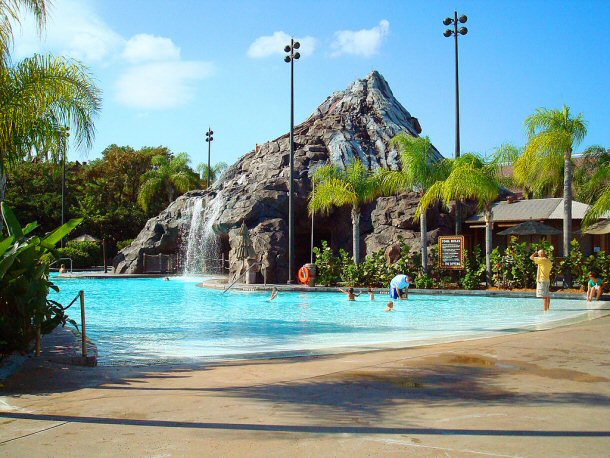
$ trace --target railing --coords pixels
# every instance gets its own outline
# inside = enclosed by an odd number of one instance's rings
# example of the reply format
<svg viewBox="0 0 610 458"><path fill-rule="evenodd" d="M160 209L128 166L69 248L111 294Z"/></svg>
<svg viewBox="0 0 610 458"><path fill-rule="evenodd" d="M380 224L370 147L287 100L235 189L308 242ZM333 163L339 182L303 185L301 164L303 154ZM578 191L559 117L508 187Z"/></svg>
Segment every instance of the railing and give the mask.
<svg viewBox="0 0 610 458"><path fill-rule="evenodd" d="M59 262L63 260L69 260L70 262L70 273L72 273L73 269L73 260L70 258L66 257L64 258L60 258L50 263L49 266L50 267Z"/></svg>
<svg viewBox="0 0 610 458"><path fill-rule="evenodd" d="M223 291L223 294L227 292L230 288L242 278L253 268L262 265L262 263L260 262L255 262L246 269L240 276L235 278Z"/></svg>
<svg viewBox="0 0 610 458"><path fill-rule="evenodd" d="M64 311L68 310L78 299L80 299L81 319L81 346L82 354L83 358L87 358L86 337L86 323L85 306L84 291L80 290L72 301L68 305L64 307L57 303L54 303ZM39 325L37 329L36 340L36 346L35 355L40 357L41 334Z"/></svg>

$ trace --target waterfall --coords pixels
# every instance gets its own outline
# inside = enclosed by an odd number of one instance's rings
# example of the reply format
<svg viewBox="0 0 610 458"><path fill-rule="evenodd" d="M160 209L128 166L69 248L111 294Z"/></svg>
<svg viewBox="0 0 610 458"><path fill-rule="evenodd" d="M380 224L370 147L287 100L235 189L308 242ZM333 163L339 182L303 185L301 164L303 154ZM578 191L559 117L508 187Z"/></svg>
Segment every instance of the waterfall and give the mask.
<svg viewBox="0 0 610 458"><path fill-rule="evenodd" d="M196 275L214 273L219 271L220 265L217 260L220 256L220 245L218 236L214 232L213 227L221 212L223 204L223 200L219 192L215 198L208 202L204 209L204 198L200 197L193 198L191 219L186 242L182 247L183 271L184 275Z"/></svg>

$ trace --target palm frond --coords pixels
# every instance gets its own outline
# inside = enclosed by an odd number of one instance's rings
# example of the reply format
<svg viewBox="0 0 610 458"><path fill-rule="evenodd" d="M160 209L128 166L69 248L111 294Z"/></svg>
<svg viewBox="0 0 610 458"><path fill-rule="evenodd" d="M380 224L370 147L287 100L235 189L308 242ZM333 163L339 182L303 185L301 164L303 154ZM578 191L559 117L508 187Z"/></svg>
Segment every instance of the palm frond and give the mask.
<svg viewBox="0 0 610 458"><path fill-rule="evenodd" d="M583 229L588 227L599 219L606 217L606 215L610 210L610 186L608 186L595 202L592 206L590 206L583 219L582 223Z"/></svg>
<svg viewBox="0 0 610 458"><path fill-rule="evenodd" d="M155 196L162 190L164 186L164 182L161 178L157 177L149 177L141 186L137 198L138 203L146 212L150 207L150 205Z"/></svg>
<svg viewBox="0 0 610 458"><path fill-rule="evenodd" d="M443 186L444 182L438 181L428 189L422 197L417 207L415 213L414 218L417 222L421 217L421 215L427 211L427 209L443 201Z"/></svg>

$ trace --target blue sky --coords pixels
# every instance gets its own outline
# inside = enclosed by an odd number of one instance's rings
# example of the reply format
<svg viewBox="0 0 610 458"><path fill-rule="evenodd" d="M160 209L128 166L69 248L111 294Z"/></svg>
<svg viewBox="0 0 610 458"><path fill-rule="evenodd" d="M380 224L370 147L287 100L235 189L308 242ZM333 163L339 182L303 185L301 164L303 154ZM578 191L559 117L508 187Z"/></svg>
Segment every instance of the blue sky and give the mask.
<svg viewBox="0 0 610 458"><path fill-rule="evenodd" d="M108 144L130 145L134 147L164 145L176 152L187 151L194 165L208 160L204 134L209 124L215 131L211 162L232 162L258 144L281 135L289 130L289 66L283 62L283 44L291 35L303 40L302 55L295 68L295 123L303 122L326 97L375 69L384 75L398 100L416 117L439 150L448 157L454 152L454 40L443 37L443 18L457 11L468 16L468 35L460 39L461 150L489 154L502 142L524 143L523 119L538 107L559 107L564 103L585 116L590 131L581 148L594 144L610 145L610 79L609 4L606 0L554 1L398 1L285 1L109 0L55 0L45 34L39 39L31 22L25 21L14 51L15 58L46 51L76 57L88 65L104 92L104 108L97 122L96 144L90 152L70 151L71 159L95 159Z"/></svg>

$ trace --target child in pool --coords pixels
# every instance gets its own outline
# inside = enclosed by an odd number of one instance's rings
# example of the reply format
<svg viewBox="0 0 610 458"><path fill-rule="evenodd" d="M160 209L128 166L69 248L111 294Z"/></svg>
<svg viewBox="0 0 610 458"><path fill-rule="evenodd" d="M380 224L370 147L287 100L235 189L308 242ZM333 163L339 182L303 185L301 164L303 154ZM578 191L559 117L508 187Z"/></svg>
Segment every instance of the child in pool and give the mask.
<svg viewBox="0 0 610 458"><path fill-rule="evenodd" d="M389 301L386 308L385 312L393 312L394 310L394 305L393 301Z"/></svg>
<svg viewBox="0 0 610 458"><path fill-rule="evenodd" d="M356 293L354 292L354 288L351 287L346 290L339 288L340 291L348 295L348 301L355 301L355 298L361 295L361 293Z"/></svg>
<svg viewBox="0 0 610 458"><path fill-rule="evenodd" d="M367 291L369 295L371 301L374 301L375 299L375 293L372 287L369 287Z"/></svg>

